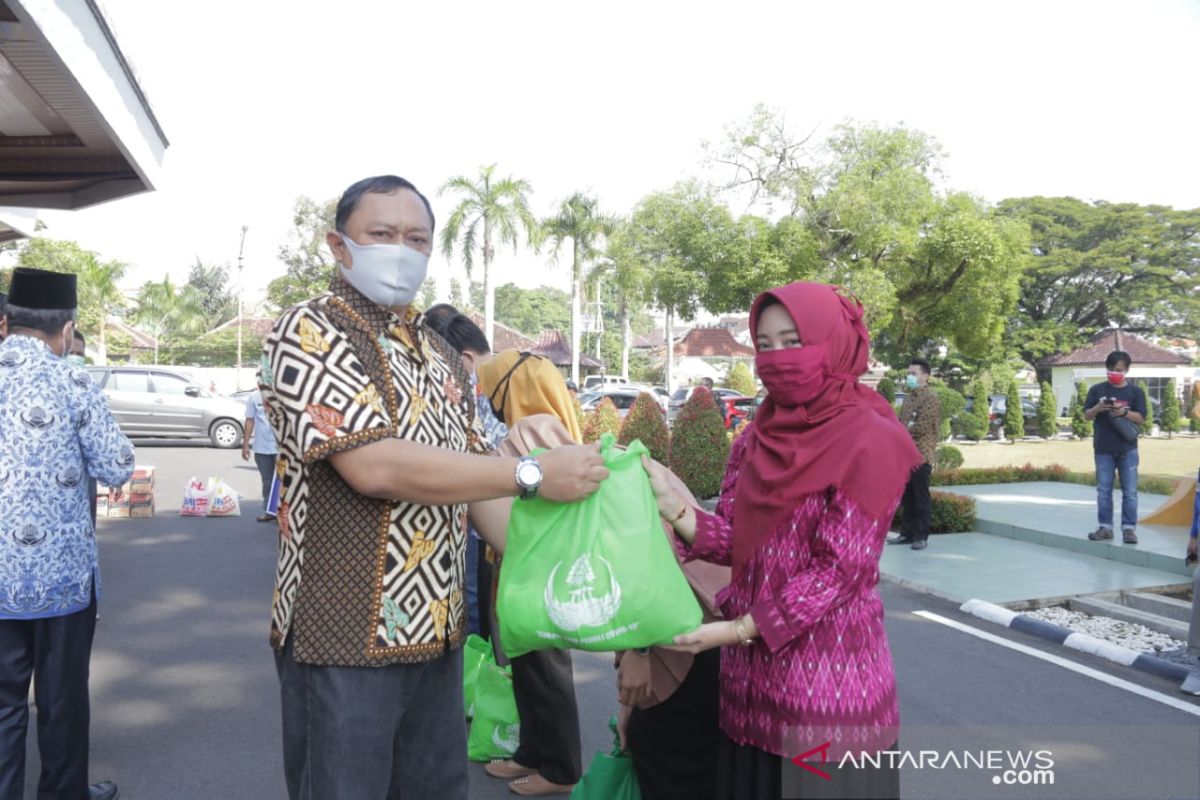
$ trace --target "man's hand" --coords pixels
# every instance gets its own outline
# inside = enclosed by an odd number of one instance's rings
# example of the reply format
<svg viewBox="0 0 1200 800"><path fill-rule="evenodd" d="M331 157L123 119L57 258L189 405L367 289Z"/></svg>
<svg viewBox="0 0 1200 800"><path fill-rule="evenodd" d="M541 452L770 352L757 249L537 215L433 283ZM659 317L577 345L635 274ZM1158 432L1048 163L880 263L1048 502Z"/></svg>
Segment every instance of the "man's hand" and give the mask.
<svg viewBox="0 0 1200 800"><path fill-rule="evenodd" d="M244 461L249 461L251 452L249 443L247 442L243 444L241 452L241 456Z"/></svg>
<svg viewBox="0 0 1200 800"><path fill-rule="evenodd" d="M673 645L668 645L667 649L697 654L716 647L739 644L740 640L735 629L733 621L718 621L702 625L693 632L675 637Z"/></svg>
<svg viewBox="0 0 1200 800"><path fill-rule="evenodd" d="M628 725L632 711L631 707L622 705L619 710L618 717L618 724L617 729L620 747L623 752L628 751L627 738L627 731Z"/></svg>
<svg viewBox="0 0 1200 800"><path fill-rule="evenodd" d="M537 459L543 471L543 481L538 495L555 502L570 503L582 501L596 492L600 484L609 474L599 450L599 442L591 445L577 445L557 447L540 455Z"/></svg>
<svg viewBox="0 0 1200 800"><path fill-rule="evenodd" d="M622 658L618 670L618 680L619 702L624 706L636 707L650 696L651 675L650 664L648 655L640 655L633 651L627 651Z"/></svg>
<svg viewBox="0 0 1200 800"><path fill-rule="evenodd" d="M1189 538L1187 546L1187 556L1194 561L1198 558L1198 538Z"/></svg>

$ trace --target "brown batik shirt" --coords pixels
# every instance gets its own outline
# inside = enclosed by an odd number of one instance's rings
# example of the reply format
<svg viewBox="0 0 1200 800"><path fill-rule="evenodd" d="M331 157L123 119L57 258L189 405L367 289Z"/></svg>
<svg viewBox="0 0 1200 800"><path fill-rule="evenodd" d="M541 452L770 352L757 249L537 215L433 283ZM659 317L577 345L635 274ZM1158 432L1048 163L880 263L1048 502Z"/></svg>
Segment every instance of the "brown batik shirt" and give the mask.
<svg viewBox="0 0 1200 800"><path fill-rule="evenodd" d="M280 451L277 470L283 484L279 516L279 551L270 643L279 650L291 635L294 655L299 663L339 666L374 666L429 661L460 645L467 629L464 596L466 506L428 506L370 498L353 491L327 460L336 453L392 437L479 455L490 450L481 437L461 360L441 338L423 326L419 313L411 309L403 319L365 298L339 276L328 293L290 308L276 323L264 347L261 388Z"/></svg>
<svg viewBox="0 0 1200 800"><path fill-rule="evenodd" d="M899 416L901 422L905 424L925 462L932 465L940 438L940 399L935 391L928 387L922 387L910 392L904 399Z"/></svg>

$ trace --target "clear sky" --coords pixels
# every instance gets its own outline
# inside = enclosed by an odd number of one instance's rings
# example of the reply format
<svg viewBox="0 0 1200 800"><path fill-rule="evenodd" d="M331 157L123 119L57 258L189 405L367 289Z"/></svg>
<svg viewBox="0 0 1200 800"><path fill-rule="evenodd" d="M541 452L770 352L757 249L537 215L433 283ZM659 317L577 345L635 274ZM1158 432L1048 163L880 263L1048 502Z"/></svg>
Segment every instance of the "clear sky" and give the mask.
<svg viewBox="0 0 1200 800"><path fill-rule="evenodd" d="M572 190L591 190L610 213L627 212L641 196L702 172L700 145L761 102L783 110L794 128L827 130L844 119L906 124L936 136L947 152L947 185L993 200L1033 193L1200 208L1200 93L1200 0L1060 0L704 2L506 2L354 0L209 0L203 3L104 0L103 5L171 141L158 192L78 212L45 212L48 232L132 264L130 287L168 272L180 279L194 258L235 263L241 226L246 224L246 297L251 302L283 268L276 258L297 194L330 199L356 179L381 172L402 174L432 195L446 178L489 163L533 183L535 211L542 216ZM566 285L566 270L549 266L547 256L525 252L501 258L498 282ZM430 268L442 286L462 268L437 255ZM451 202L434 197L435 210L443 220Z"/></svg>

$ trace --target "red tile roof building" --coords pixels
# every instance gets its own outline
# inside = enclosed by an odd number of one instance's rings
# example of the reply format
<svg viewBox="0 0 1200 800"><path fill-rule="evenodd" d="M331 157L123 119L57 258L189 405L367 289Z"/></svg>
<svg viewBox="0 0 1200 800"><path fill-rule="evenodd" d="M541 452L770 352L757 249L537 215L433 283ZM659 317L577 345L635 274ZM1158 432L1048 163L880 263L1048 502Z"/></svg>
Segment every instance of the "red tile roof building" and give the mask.
<svg viewBox="0 0 1200 800"><path fill-rule="evenodd" d="M1191 362L1185 357L1133 335L1117 329L1106 329L1092 336L1089 343L1069 353L1052 355L1039 362L1038 367L1047 368L1070 366L1103 366L1108 355L1112 352L1118 350L1126 352L1130 355L1134 366L1154 364L1159 365L1187 365Z"/></svg>
<svg viewBox="0 0 1200 800"><path fill-rule="evenodd" d="M682 341L675 345L674 352L677 357L719 358L736 359L752 359L756 356L754 349L738 343L728 328L693 328Z"/></svg>

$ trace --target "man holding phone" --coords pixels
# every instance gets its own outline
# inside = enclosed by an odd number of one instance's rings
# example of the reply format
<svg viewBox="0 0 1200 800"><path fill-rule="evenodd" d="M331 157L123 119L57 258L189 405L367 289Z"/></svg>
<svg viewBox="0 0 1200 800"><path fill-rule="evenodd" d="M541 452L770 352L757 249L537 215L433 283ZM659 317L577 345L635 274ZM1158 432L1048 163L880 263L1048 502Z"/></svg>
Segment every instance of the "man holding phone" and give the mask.
<svg viewBox="0 0 1200 800"><path fill-rule="evenodd" d="M1124 544L1137 544L1136 526L1137 516L1137 488L1139 459L1137 437L1127 438L1119 426L1130 422L1138 428L1144 423L1147 410L1145 392L1125 379L1132 363L1129 353L1114 350L1106 359L1107 380L1090 388L1085 403L1085 418L1094 423L1094 454L1097 474L1098 528L1087 536L1092 541L1112 540L1113 536L1113 490L1115 477L1119 473L1122 496L1121 520Z"/></svg>

